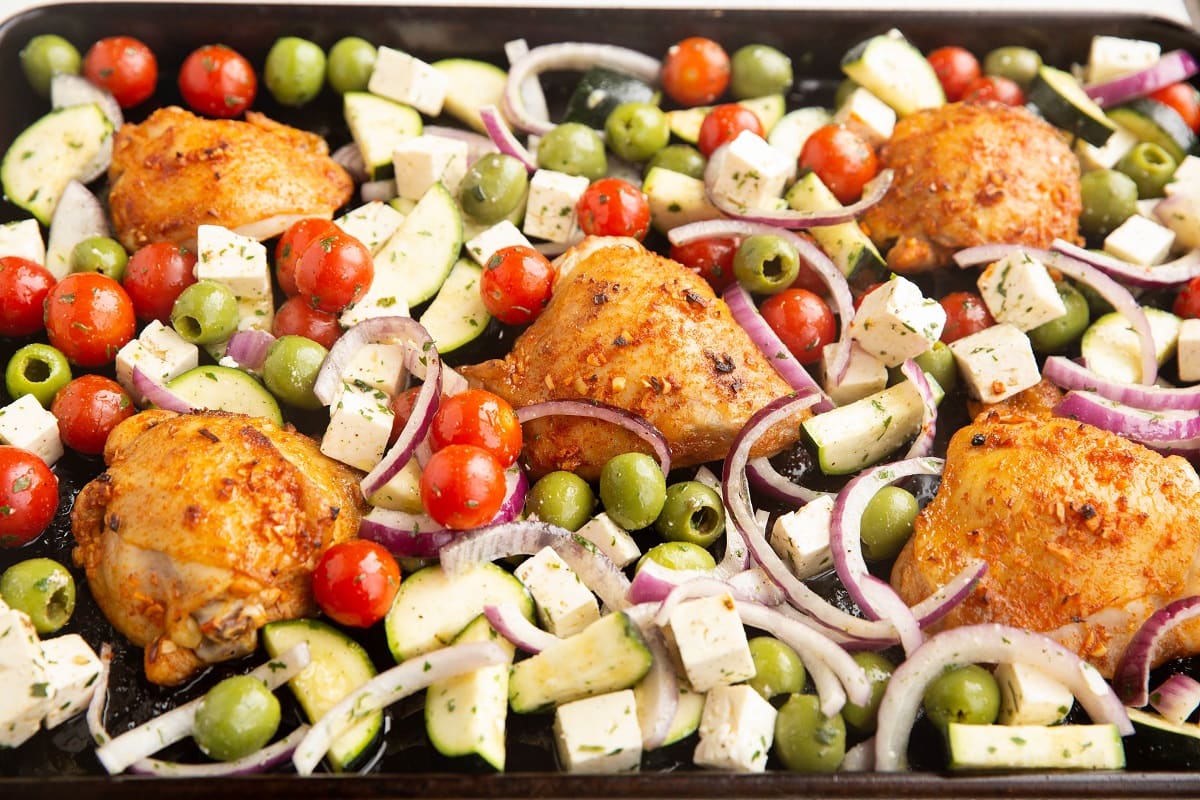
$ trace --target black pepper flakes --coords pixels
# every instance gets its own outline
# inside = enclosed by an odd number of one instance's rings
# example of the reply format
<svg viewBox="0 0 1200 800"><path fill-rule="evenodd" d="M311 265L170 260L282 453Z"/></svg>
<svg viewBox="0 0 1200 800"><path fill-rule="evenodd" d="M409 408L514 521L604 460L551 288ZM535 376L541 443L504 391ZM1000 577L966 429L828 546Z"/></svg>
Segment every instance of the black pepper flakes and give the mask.
<svg viewBox="0 0 1200 800"><path fill-rule="evenodd" d="M1092 520L1097 514L1096 509L1089 503L1084 503L1078 510L1081 517L1085 520Z"/></svg>
<svg viewBox="0 0 1200 800"><path fill-rule="evenodd" d="M972 437L971 441L971 445L975 447L983 446L986 442L986 438L985 434L981 433L975 433Z"/></svg>
<svg viewBox="0 0 1200 800"><path fill-rule="evenodd" d="M601 291L593 295L592 299L593 305L602 305L608 302L608 296L605 292Z"/></svg>
<svg viewBox="0 0 1200 800"><path fill-rule="evenodd" d="M199 435L214 443L219 443L221 439L207 428L200 428L198 431Z"/></svg>

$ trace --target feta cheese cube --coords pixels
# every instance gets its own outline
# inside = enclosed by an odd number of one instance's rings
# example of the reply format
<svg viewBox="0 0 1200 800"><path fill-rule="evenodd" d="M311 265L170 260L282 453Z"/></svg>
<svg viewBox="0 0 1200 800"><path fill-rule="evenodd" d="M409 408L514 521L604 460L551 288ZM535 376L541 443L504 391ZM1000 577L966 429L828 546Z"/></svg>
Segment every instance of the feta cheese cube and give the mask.
<svg viewBox="0 0 1200 800"><path fill-rule="evenodd" d="M52 688L48 678L45 657L34 626L27 615L0 602L0 684L5 688L0 694L0 746L16 748L39 730L48 705L53 699Z"/></svg>
<svg viewBox="0 0 1200 800"><path fill-rule="evenodd" d="M0 225L0 257L14 256L21 257L44 266L46 261L46 248L38 221L31 218Z"/></svg>
<svg viewBox="0 0 1200 800"><path fill-rule="evenodd" d="M891 138L897 118L896 112L866 88L857 87L847 98L834 114L832 122L844 125L857 133L875 149Z"/></svg>
<svg viewBox="0 0 1200 800"><path fill-rule="evenodd" d="M988 403L998 402L1036 384L1041 378L1028 336L1009 323L1000 323L957 340L949 345L950 349L971 396Z"/></svg>
<svg viewBox="0 0 1200 800"><path fill-rule="evenodd" d="M589 186L590 180L583 176L575 176L547 169L538 169L530 180L523 229L525 235L553 242L565 243L583 238L578 227L575 212L576 203Z"/></svg>
<svg viewBox="0 0 1200 800"><path fill-rule="evenodd" d="M504 220L487 228L466 241L465 248L472 259L481 266L486 266L490 257L502 248L519 245L532 246L528 238L510 220Z"/></svg>
<svg viewBox="0 0 1200 800"><path fill-rule="evenodd" d="M583 525L576 533L590 542L601 552L609 558L619 567L624 568L641 556L640 548L631 534L611 520L606 513L601 512Z"/></svg>
<svg viewBox="0 0 1200 800"><path fill-rule="evenodd" d="M1007 322L1023 332L1065 315L1066 308L1051 276L1043 264L1023 251L1014 251L1000 260L988 265L979 276L977 283L982 299L997 322Z"/></svg>
<svg viewBox="0 0 1200 800"><path fill-rule="evenodd" d="M882 390L887 387L888 377L887 367L876 357L866 352L858 342L852 342L850 358L845 372L840 382L830 371L830 366L838 348L835 343L824 346L818 368L819 380L826 393L834 403L840 406L853 402Z"/></svg>
<svg viewBox="0 0 1200 800"><path fill-rule="evenodd" d="M271 275L265 246L251 238L237 234L226 228L216 225L200 225L197 230L197 260L194 271L197 280L209 279L224 283L239 300L250 299L270 298L272 293Z"/></svg>
<svg viewBox="0 0 1200 800"><path fill-rule="evenodd" d="M397 196L418 201L433 184L440 181L452 194L457 194L459 186L467 171L468 149L465 141L427 134L403 142L394 150L393 163Z"/></svg>
<svg viewBox="0 0 1200 800"><path fill-rule="evenodd" d="M385 452L391 431L393 418L388 396L378 389L352 384L344 384L341 394L331 407L330 422L320 444L320 449L323 454L341 462L365 471L371 470L381 459Z"/></svg>
<svg viewBox="0 0 1200 800"><path fill-rule="evenodd" d="M374 255L381 249L383 245L399 228L404 216L389 204L378 200L366 203L334 220L341 230L357 239Z"/></svg>
<svg viewBox="0 0 1200 800"><path fill-rule="evenodd" d="M946 320L945 309L935 300L924 297L916 284L903 277L897 276L865 295L851 323L850 334L866 352L878 359L887 367L895 366L926 351L939 339Z"/></svg>
<svg viewBox="0 0 1200 800"><path fill-rule="evenodd" d="M382 45L378 49L375 65L368 82L368 91L411 106L430 117L440 115L449 84L449 78L433 66L404 52Z"/></svg>
<svg viewBox="0 0 1200 800"><path fill-rule="evenodd" d="M1087 83L1100 83L1124 76L1147 68L1155 64L1161 56L1161 46L1154 42L1109 36L1094 36L1091 43L1087 67Z"/></svg>
<svg viewBox="0 0 1200 800"><path fill-rule="evenodd" d="M1161 263L1167 258L1174 243L1175 233L1170 229L1139 214L1135 214L1127 219L1104 239L1103 249L1115 257L1138 264L1149 266Z"/></svg>
<svg viewBox="0 0 1200 800"><path fill-rule="evenodd" d="M424 508L420 496L420 485L421 467L419 461L414 457L384 485L367 499L372 506L386 509L406 512L412 514L424 514Z"/></svg>
<svg viewBox="0 0 1200 800"><path fill-rule="evenodd" d="M569 636L582 630L600 617L597 599L566 562L551 547L546 547L514 569L514 574L527 588L536 605L539 621L545 629L561 638Z"/></svg>
<svg viewBox="0 0 1200 800"><path fill-rule="evenodd" d="M364 388L376 389L392 397L399 392L408 374L405 368L405 345L397 343L371 343L362 346L355 352L347 364L342 374L343 384L354 384Z"/></svg>
<svg viewBox="0 0 1200 800"><path fill-rule="evenodd" d="M824 572L833 566L830 544L832 513L835 499L835 495L823 495L797 509L778 516L772 527L769 542L773 549L788 565L797 578L804 580Z"/></svg>
<svg viewBox="0 0 1200 800"><path fill-rule="evenodd" d="M101 669L100 658L79 634L65 634L41 642L46 664L46 671L54 701L46 708L45 727L51 729L86 709L92 697Z"/></svg>
<svg viewBox="0 0 1200 800"><path fill-rule="evenodd" d="M774 707L748 684L716 687L707 693L699 729L699 741L692 756L695 764L705 767L742 772L763 772L773 743L775 722L777 713Z"/></svg>
<svg viewBox="0 0 1200 800"><path fill-rule="evenodd" d="M156 320L151 320L142 331L138 338L130 341L118 351L115 361L116 379L139 405L146 399L134 387L132 377L133 370L136 366L149 377L160 383L165 383L198 365L199 348L183 339L174 329Z"/></svg>
<svg viewBox="0 0 1200 800"><path fill-rule="evenodd" d="M1172 176L1171 182L1164 187L1164 192L1169 198L1178 194L1186 194L1194 196L1200 195L1200 157L1188 154L1177 166Z"/></svg>
<svg viewBox="0 0 1200 800"><path fill-rule="evenodd" d="M1178 376L1181 381L1188 383L1200 382L1200 319L1189 318L1183 320L1180 327L1177 343L1177 364Z"/></svg>
<svg viewBox="0 0 1200 800"><path fill-rule="evenodd" d="M1112 169L1139 141L1138 137L1127 129L1119 126L1116 131L1112 133L1102 146L1094 146L1080 139L1076 144L1076 152L1083 170L1088 171L1103 169Z"/></svg>
<svg viewBox="0 0 1200 800"><path fill-rule="evenodd" d="M640 764L642 749L642 735L638 721L636 701L633 690L627 689L571 702L558 706L555 712L554 729L556 747L561 764L569 773L616 773L636 770Z"/></svg>
<svg viewBox="0 0 1200 800"><path fill-rule="evenodd" d="M704 692L716 686L737 683L754 677L755 669L744 628L732 597L728 593L684 602L672 612L665 632L676 650L690 684L697 691Z"/></svg>
<svg viewBox="0 0 1200 800"><path fill-rule="evenodd" d="M1054 725L1063 721L1074 704L1074 697L1069 689L1040 670L1022 663L1002 663L995 668L994 675L1000 690L1000 708L998 722L1003 725Z"/></svg>
<svg viewBox="0 0 1200 800"><path fill-rule="evenodd" d="M34 453L49 465L53 465L64 453L56 417L48 410L42 407L34 395L26 394L0 409L0 443L28 450Z"/></svg>
<svg viewBox="0 0 1200 800"><path fill-rule="evenodd" d="M751 209L777 207L792 168L791 162L779 151L751 131L743 131L724 149L713 155L717 162L713 165L715 177L711 189L713 194L743 208Z"/></svg>

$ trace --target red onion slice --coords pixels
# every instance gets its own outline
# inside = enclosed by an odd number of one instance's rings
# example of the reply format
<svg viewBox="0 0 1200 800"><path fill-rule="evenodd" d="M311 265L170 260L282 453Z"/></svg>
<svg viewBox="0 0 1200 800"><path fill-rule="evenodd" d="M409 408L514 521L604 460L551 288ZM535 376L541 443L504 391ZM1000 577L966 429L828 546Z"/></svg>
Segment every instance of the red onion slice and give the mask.
<svg viewBox="0 0 1200 800"><path fill-rule="evenodd" d="M875 747L875 766L878 771L893 772L906 769L909 736L928 684L947 669L974 663L1023 663L1036 668L1070 689L1094 723L1114 723L1123 736L1131 734L1133 729L1121 701L1096 669L1057 642L1042 634L1000 624L980 624L951 629L931 637L896 668L886 687L879 707Z"/></svg>
<svg viewBox="0 0 1200 800"><path fill-rule="evenodd" d="M1090 84L1083 87L1085 92L1103 108L1110 108L1135 98L1142 97L1171 84L1184 81L1195 75L1200 67L1195 58L1189 52L1182 50L1173 50L1163 54L1156 63L1140 71L1098 84Z"/></svg>
<svg viewBox="0 0 1200 800"><path fill-rule="evenodd" d="M1141 443L1174 442L1198 439L1200 435L1200 416L1192 411L1150 410L1132 407L1103 397L1095 393L1082 390L1072 390L1067 392L1054 409L1054 415L1077 420L1117 434Z"/></svg>
<svg viewBox="0 0 1200 800"><path fill-rule="evenodd" d="M853 773L874 771L874 736L853 746L846 751L839 768L839 772Z"/></svg>
<svg viewBox="0 0 1200 800"><path fill-rule="evenodd" d="M283 738L253 753L233 761L208 763L187 763L150 759L144 759L130 766L129 773L164 778L202 778L233 777L263 773L289 761L300 742L311 728L306 724L301 724Z"/></svg>
<svg viewBox="0 0 1200 800"><path fill-rule="evenodd" d="M500 153L517 159L530 174L539 169L535 158L515 136L504 121L498 108L493 105L486 105L479 108L480 118L489 137Z"/></svg>
<svg viewBox="0 0 1200 800"><path fill-rule="evenodd" d="M754 567L727 577L719 576L715 571L699 570L678 570L670 568L648 558L635 572L627 594L629 601L636 604L661 604L672 592L697 579L718 581L724 591L732 593L735 598L748 600L768 606L775 606L784 602L783 594L764 572Z"/></svg>
<svg viewBox="0 0 1200 800"><path fill-rule="evenodd" d="M664 475L670 473L671 457L669 446L663 434L645 418L625 409L593 400L579 399L551 400L520 407L516 411L519 421L523 424L546 416L566 415L601 420L618 425L636 435L651 446Z"/></svg>
<svg viewBox="0 0 1200 800"><path fill-rule="evenodd" d="M479 158L490 153L498 152L496 145L489 137L476 132L447 126L425 125L423 129L423 134L462 141L467 145L467 167L471 165Z"/></svg>
<svg viewBox="0 0 1200 800"><path fill-rule="evenodd" d="M336 149L330 154L330 158L341 166L349 175L354 182L360 184L366 182L370 176L360 149L356 143L350 142Z"/></svg>
<svg viewBox="0 0 1200 800"><path fill-rule="evenodd" d="M130 376L135 392L143 398L145 403L152 404L158 408L183 414L190 413L195 409L188 402L162 384L150 377L135 365Z"/></svg>
<svg viewBox="0 0 1200 800"><path fill-rule="evenodd" d="M1180 624L1200 615L1200 596L1190 596L1175 600L1151 614L1130 640L1114 673L1113 684L1115 691L1128 706L1141 708L1149 702L1149 685L1150 671L1163 637Z"/></svg>
<svg viewBox="0 0 1200 800"><path fill-rule="evenodd" d="M639 722L643 735L643 749L654 750L661 746L669 734L679 706L680 694L679 682L672 657L663 633L651 620L655 604L642 604L628 607L625 612L638 627L652 656L651 668L639 683L637 709Z"/></svg>
<svg viewBox="0 0 1200 800"><path fill-rule="evenodd" d="M521 96L530 118L549 121L549 111L545 95L539 79L535 74L523 82L521 89ZM526 40L522 38L506 41L504 47L506 59L511 66L527 55L530 49Z"/></svg>
<svg viewBox="0 0 1200 800"><path fill-rule="evenodd" d="M540 628L526 618L517 604L513 603L492 604L484 606L484 614L494 629L505 639L523 651L535 654L561 641L559 637Z"/></svg>
<svg viewBox="0 0 1200 800"><path fill-rule="evenodd" d="M923 413L920 430L903 459L921 458L932 454L937 422L937 403L931 386L923 369L912 359L907 359L901 366L901 371L916 387L923 403Z"/></svg>
<svg viewBox="0 0 1200 800"><path fill-rule="evenodd" d="M1057 238L1051 245L1051 249L1090 265L1128 285L1149 288L1176 287L1200 275L1200 249L1195 249L1174 260L1151 266L1137 264L1086 249Z"/></svg>
<svg viewBox="0 0 1200 800"><path fill-rule="evenodd" d="M1200 386L1177 388L1158 386L1131 385L1123 382L1109 380L1082 365L1062 356L1049 356L1045 361L1042 372L1043 376L1064 389L1090 391L1101 397L1136 408L1152 410L1200 411Z"/></svg>
<svg viewBox="0 0 1200 800"><path fill-rule="evenodd" d="M1200 704L1200 682L1183 673L1175 673L1149 694L1150 705L1167 720L1177 725L1185 723Z"/></svg>
<svg viewBox="0 0 1200 800"><path fill-rule="evenodd" d="M235 332L228 341L225 355L233 359L243 369L256 371L261 369L265 360L267 351L276 338L273 334L267 331L258 329L248 329Z"/></svg>
<svg viewBox="0 0 1200 800"><path fill-rule="evenodd" d="M768 495L775 500L797 506L806 504L828 493L806 488L793 482L778 472L766 457L751 458L747 465L747 477L756 490Z"/></svg>

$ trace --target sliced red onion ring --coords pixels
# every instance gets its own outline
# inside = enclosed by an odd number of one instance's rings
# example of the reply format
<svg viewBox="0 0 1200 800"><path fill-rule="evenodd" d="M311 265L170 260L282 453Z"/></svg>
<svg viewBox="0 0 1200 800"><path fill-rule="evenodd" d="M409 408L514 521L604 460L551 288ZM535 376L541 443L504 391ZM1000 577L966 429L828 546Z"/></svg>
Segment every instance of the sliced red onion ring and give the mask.
<svg viewBox="0 0 1200 800"><path fill-rule="evenodd" d="M828 493L807 488L793 482L777 471L766 457L751 458L747 465L747 477L756 490L768 495L774 500L798 506L806 504Z"/></svg>
<svg viewBox="0 0 1200 800"><path fill-rule="evenodd" d="M94 684L93 692L86 711L86 720L89 732L95 745L102 746L108 743L112 739L103 722L104 711L107 700L107 693L113 655L113 649L111 643L103 642L99 652L99 658L101 667Z"/></svg>
<svg viewBox="0 0 1200 800"><path fill-rule="evenodd" d="M489 137L500 153L510 156L518 160L530 174L539 169L535 158L516 137L506 124L498 108L493 105L486 105L479 108L480 117Z"/></svg>
<svg viewBox="0 0 1200 800"><path fill-rule="evenodd" d="M1133 385L1107 379L1084 366L1062 356L1049 356L1045 361L1042 372L1043 376L1064 389L1089 391L1109 400L1137 408L1151 410L1200 411L1200 386L1177 388L1158 386Z"/></svg>
<svg viewBox="0 0 1200 800"><path fill-rule="evenodd" d="M721 562L717 564L713 572L714 576L723 579L727 579L746 570L750 564L750 553L740 532L735 526L726 525L723 535L724 545L724 551ZM765 527L767 520L760 511L756 516L756 522L761 530Z"/></svg>
<svg viewBox="0 0 1200 800"><path fill-rule="evenodd" d="M257 371L261 369L266 357L267 351L276 338L273 334L265 330L253 329L236 331L228 341L225 354L236 362L241 369Z"/></svg>
<svg viewBox="0 0 1200 800"><path fill-rule="evenodd" d="M1023 252L1069 277L1088 285L1125 317L1138 335L1141 346L1141 384L1153 385L1157 377L1156 349L1149 323L1140 305L1126 288L1090 264L1055 251L1025 247L1020 245L990 244L960 250L954 256L955 262L961 267L970 267L997 261L1014 252Z"/></svg>
<svg viewBox="0 0 1200 800"><path fill-rule="evenodd" d="M510 654L496 642L475 642L451 646L412 658L379 674L349 694L317 721L302 740L292 756L297 772L302 775L310 775L337 738L366 714L386 707L437 682L486 667L510 662Z"/></svg>
<svg viewBox="0 0 1200 800"><path fill-rule="evenodd" d="M903 459L921 458L932 454L937 422L937 402L924 370L912 359L907 359L901 366L901 371L916 387L923 403L923 413L920 430Z"/></svg>
<svg viewBox="0 0 1200 800"><path fill-rule="evenodd" d="M1150 671L1162 638L1180 624L1200 615L1200 596L1189 596L1174 601L1154 612L1142 625L1130 640L1114 673L1113 685L1118 695L1128 706L1141 708L1149 702L1149 685Z"/></svg>
<svg viewBox="0 0 1200 800"><path fill-rule="evenodd" d="M1149 694L1150 705L1167 720L1175 724L1184 724L1200 704L1200 682L1183 673L1174 673Z"/></svg>
<svg viewBox="0 0 1200 800"><path fill-rule="evenodd" d="M1162 55L1157 62L1143 70L1102 83L1085 85L1084 90L1101 108L1110 108L1135 98L1142 97L1171 84L1184 81L1195 75L1200 68L1195 57L1185 50L1172 50Z"/></svg>
<svg viewBox="0 0 1200 800"><path fill-rule="evenodd" d="M547 102L540 81L537 76L533 75L523 82L521 89L521 96L530 118L549 121L549 112ZM521 38L508 41L504 44L505 55L510 65L514 64L529 53L529 47L525 39Z"/></svg>
<svg viewBox="0 0 1200 800"><path fill-rule="evenodd" d="M854 773L859 772L874 772L874 736L855 745L846 751L839 769L840 772Z"/></svg>
<svg viewBox="0 0 1200 800"><path fill-rule="evenodd" d="M662 631L651 620L655 605L648 603L629 607L625 611L642 633L644 640L652 655L651 668L640 682L637 713L643 734L643 749L654 750L661 746L670 732L671 725L678 710L680 695L680 687L673 660Z"/></svg>
<svg viewBox="0 0 1200 800"><path fill-rule="evenodd" d="M360 149L353 141L338 148L331 153L330 158L340 165L350 176L353 181L360 184L368 180L369 174Z"/></svg>
<svg viewBox="0 0 1200 800"><path fill-rule="evenodd" d="M489 137L476 132L447 126L426 125L422 128L424 134L462 141L468 146L467 163L468 167L483 155L498 152L496 145Z"/></svg>
<svg viewBox="0 0 1200 800"><path fill-rule="evenodd" d="M593 400L571 399L567 400L550 400L521 407L516 410L519 421L523 424L547 416L567 415L606 421L620 426L647 442L652 448L664 475L670 473L671 457L669 446L663 434L645 418L625 409Z"/></svg>
<svg viewBox="0 0 1200 800"><path fill-rule="evenodd" d="M636 571L627 594L629 601L635 604L660 604L676 589L696 579L715 580L720 583L724 591L731 592L735 598L748 600L768 606L776 606L784 601L783 594L764 572L757 568L751 568L727 577L722 577L710 570L678 570L670 568L648 558Z"/></svg>
<svg viewBox="0 0 1200 800"><path fill-rule="evenodd" d="M535 654L561 641L559 637L542 629L527 619L516 603L502 603L484 606L484 614L497 633L522 651Z"/></svg>
<svg viewBox="0 0 1200 800"><path fill-rule="evenodd" d="M689 579L673 588L663 600L653 619L655 625L662 627L667 625L672 614L680 604L692 599L724 595L737 596L728 582L715 577L707 576L700 576Z"/></svg>
<svg viewBox="0 0 1200 800"><path fill-rule="evenodd" d="M162 384L150 377L138 367L134 366L131 377L134 390L143 398L145 403L152 404L158 408L183 414L192 412L194 408L185 400Z"/></svg>
<svg viewBox="0 0 1200 800"><path fill-rule="evenodd" d="M364 203L377 202L387 202L396 197L397 193L396 185L394 179L381 179L363 182L360 186L360 197Z"/></svg>
<svg viewBox="0 0 1200 800"><path fill-rule="evenodd" d="M1105 254L1092 251L1056 238L1051 246L1052 250L1091 265L1108 275L1128 285L1149 288L1158 288L1179 286L1200 275L1200 249L1195 249L1174 260L1151 266L1133 263Z"/></svg>
<svg viewBox="0 0 1200 800"><path fill-rule="evenodd" d="M1054 415L1077 420L1117 434L1141 443L1176 442L1197 439L1200 435L1200 416L1193 411L1159 410L1149 410L1137 408L1104 398L1096 393L1083 390L1072 390L1067 392L1054 409Z"/></svg>
<svg viewBox="0 0 1200 800"><path fill-rule="evenodd" d="M974 663L1023 663L1036 668L1070 689L1094 723L1114 723L1123 736L1131 734L1133 729L1121 701L1096 669L1057 642L1042 634L1000 624L980 624L951 629L931 637L896 669L888 683L879 707L875 749L875 766L878 771L891 772L906 769L909 736L927 685L946 669Z"/></svg>
<svg viewBox="0 0 1200 800"><path fill-rule="evenodd" d="M150 759L144 759L130 766L129 773L147 775L163 778L206 778L243 776L265 772L289 761L300 742L311 728L306 724L300 724L285 737L253 753L233 761L206 763L187 763Z"/></svg>

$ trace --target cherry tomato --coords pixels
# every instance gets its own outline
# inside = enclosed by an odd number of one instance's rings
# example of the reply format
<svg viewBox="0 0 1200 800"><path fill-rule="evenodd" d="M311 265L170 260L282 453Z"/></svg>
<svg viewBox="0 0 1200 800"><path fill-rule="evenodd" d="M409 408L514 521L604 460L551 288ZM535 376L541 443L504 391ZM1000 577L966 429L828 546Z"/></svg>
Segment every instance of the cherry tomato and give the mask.
<svg viewBox="0 0 1200 800"><path fill-rule="evenodd" d="M506 492L504 469L499 460L489 451L471 444L453 444L433 453L422 472L420 484L421 498L426 511L432 519L450 529L464 530L481 526L494 518L502 505Z"/></svg>
<svg viewBox="0 0 1200 800"><path fill-rule="evenodd" d="M343 625L362 628L368 628L383 618L389 610L401 583L401 572L396 560L383 545L364 539L356 539L333 545L323 552L312 575L313 595L321 609L330 618Z"/></svg>
<svg viewBox="0 0 1200 800"><path fill-rule="evenodd" d="M976 292L960 291L945 295L939 301L945 310L947 318L940 338L944 343L949 344L959 339L980 331L995 324L995 320L982 299Z"/></svg>
<svg viewBox="0 0 1200 800"><path fill-rule="evenodd" d="M1170 107L1177 111L1194 133L1200 133L1200 92L1194 87L1189 84L1180 82L1162 88L1150 94L1150 98Z"/></svg>
<svg viewBox="0 0 1200 800"><path fill-rule="evenodd" d="M647 235L650 225L650 211L646 196L633 184L618 178L603 178L592 183L582 195L576 205L576 212L581 230L587 235L632 237L640 241Z"/></svg>
<svg viewBox="0 0 1200 800"><path fill-rule="evenodd" d="M373 261L369 250L357 239L339 229L309 243L299 255L296 264L295 276L298 293L315 308L332 313L339 312L363 295L370 287L374 274Z"/></svg>
<svg viewBox="0 0 1200 800"><path fill-rule="evenodd" d="M665 55L661 73L661 82L664 90L671 99L682 106L694 106L710 104L723 94L729 84L731 72L731 60L723 47L713 40L701 37L690 37L671 46Z"/></svg>
<svg viewBox="0 0 1200 800"><path fill-rule="evenodd" d="M831 124L819 128L806 140L799 157L799 168L815 173L843 205L859 200L865 185L879 173L878 159L874 150L865 140L851 129L841 125Z"/></svg>
<svg viewBox="0 0 1200 800"><path fill-rule="evenodd" d="M1188 281L1180 290L1174 301L1172 309L1175 314L1184 318L1200 318L1200 276Z"/></svg>
<svg viewBox="0 0 1200 800"><path fill-rule="evenodd" d="M760 310L765 321L784 343L801 364L813 364L820 359L822 348L836 338L837 327L834 315L829 307L820 296L805 289L789 288L770 297L762 303Z"/></svg>
<svg viewBox="0 0 1200 800"><path fill-rule="evenodd" d="M54 518L58 504L58 479L42 459L30 451L7 445L0 445L0 547L11 548L18 547L32 541L42 534Z"/></svg>
<svg viewBox="0 0 1200 800"><path fill-rule="evenodd" d="M83 74L90 82L111 92L121 108L130 108L147 100L155 91L158 74L157 62L152 51L140 40L126 36L115 36L98 40L87 52L83 61Z"/></svg>
<svg viewBox="0 0 1200 800"><path fill-rule="evenodd" d="M389 407L393 414L392 430L389 436L389 445L395 443L412 413L421 387L415 386L393 395L389 402Z"/></svg>
<svg viewBox="0 0 1200 800"><path fill-rule="evenodd" d="M298 293L295 281L295 268L300 255L311 242L337 232L339 228L331 220L322 218L305 218L291 225L278 240L275 251L277 279L283 292L290 297Z"/></svg>
<svg viewBox="0 0 1200 800"><path fill-rule="evenodd" d="M137 250L130 257L121 283L132 301L137 318L143 321L157 320L164 323L168 322L176 299L185 288L195 282L194 269L197 260L195 254L173 243L163 242L147 245Z"/></svg>
<svg viewBox="0 0 1200 800"><path fill-rule="evenodd" d="M85 367L102 366L113 361L118 350L136 335L136 324L134 307L128 294L115 280L99 273L71 273L52 288L47 296L45 323L50 344L62 351L72 363Z"/></svg>
<svg viewBox="0 0 1200 800"><path fill-rule="evenodd" d="M136 412L132 399L119 384L108 378L94 374L87 374L72 380L56 394L51 406L51 411L56 418L63 444L79 452L92 455L102 453L109 434L116 425Z"/></svg>
<svg viewBox="0 0 1200 800"><path fill-rule="evenodd" d="M733 140L744 130L748 130L760 136L765 134L760 118L754 112L744 106L734 103L716 106L706 114L702 122L697 143L697 147L707 159L718 147Z"/></svg>
<svg viewBox="0 0 1200 800"><path fill-rule="evenodd" d="M290 298L282 304L276 312L271 332L277 337L293 334L302 336L321 344L326 350L330 349L342 333L342 328L337 317L333 314L314 308L303 297L296 296Z"/></svg>
<svg viewBox="0 0 1200 800"><path fill-rule="evenodd" d="M735 237L716 237L705 239L699 239L683 245L671 245L670 258L703 277L718 294L734 282L733 259L739 244L739 239Z"/></svg>
<svg viewBox="0 0 1200 800"><path fill-rule="evenodd" d="M482 389L471 389L443 399L433 419L430 434L431 447L435 452L451 444L473 444L492 452L504 467L512 465L520 454L522 446L522 429L514 408L501 397Z"/></svg>
<svg viewBox="0 0 1200 800"><path fill-rule="evenodd" d="M534 249L525 245L516 245L502 248L491 256L485 266L480 283L481 300L490 313L505 324L521 325L528 324L538 317L549 301L552 294L555 270L546 257Z"/></svg>
<svg viewBox="0 0 1200 800"><path fill-rule="evenodd" d="M0 335L10 337L26 336L40 331L43 326L44 302L55 282L54 276L49 270L33 261L17 256L7 256L0 259Z"/></svg>
<svg viewBox="0 0 1200 800"><path fill-rule="evenodd" d="M970 84L981 76L981 67L979 61L970 51L958 46L947 46L933 50L928 54L927 59L937 76L948 101L952 102L960 100Z"/></svg>
<svg viewBox="0 0 1200 800"><path fill-rule="evenodd" d="M1025 104L1025 95L1019 85L1010 79L1000 76L982 76L968 85L963 94L961 100L968 102L979 102L992 101L1012 106L1020 106Z"/></svg>
<svg viewBox="0 0 1200 800"><path fill-rule="evenodd" d="M231 118L241 114L253 103L257 88L257 80L254 68L247 59L225 45L216 44L204 46L192 52L184 61L178 77L179 88L185 102L197 112L219 118Z"/></svg>

